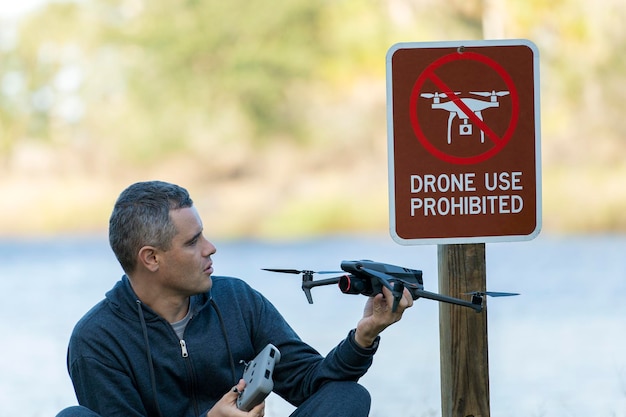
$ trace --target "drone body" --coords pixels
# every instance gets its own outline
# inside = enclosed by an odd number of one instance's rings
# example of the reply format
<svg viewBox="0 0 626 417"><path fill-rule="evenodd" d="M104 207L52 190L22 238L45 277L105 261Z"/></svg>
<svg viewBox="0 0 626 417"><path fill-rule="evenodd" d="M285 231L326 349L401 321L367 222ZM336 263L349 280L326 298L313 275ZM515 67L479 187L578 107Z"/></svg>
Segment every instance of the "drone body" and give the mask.
<svg viewBox="0 0 626 417"><path fill-rule="evenodd" d="M313 280L313 273L328 274L342 273L337 271L323 271L317 272L309 270L283 269L263 269L268 271L297 274L302 274L302 288L309 303L313 303L311 289L317 286L337 284L342 292L346 294L361 294L367 296L374 296L382 292L383 287L389 288L394 298L393 311L395 311L406 287L413 299L425 298L471 308L477 312L481 312L483 308L483 296L488 295L495 296L518 295L514 293L501 293L479 292L472 293L472 302L425 291L423 284L422 271L368 260L360 260L358 261L341 261L341 268L346 274L336 277L317 281Z"/></svg>

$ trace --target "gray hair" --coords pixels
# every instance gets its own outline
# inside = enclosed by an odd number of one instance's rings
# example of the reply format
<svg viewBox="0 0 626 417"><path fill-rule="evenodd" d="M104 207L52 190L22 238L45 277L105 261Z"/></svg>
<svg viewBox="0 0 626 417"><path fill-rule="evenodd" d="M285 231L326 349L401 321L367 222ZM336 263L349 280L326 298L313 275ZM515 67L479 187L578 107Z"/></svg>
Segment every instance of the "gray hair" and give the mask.
<svg viewBox="0 0 626 417"><path fill-rule="evenodd" d="M187 190L179 186L161 181L137 182L124 190L117 199L109 221L109 243L114 253L125 272L130 273L135 269L137 262L137 255L141 247L148 245L165 250L169 249L176 230L171 220L169 212L176 209L190 207L194 204Z"/></svg>

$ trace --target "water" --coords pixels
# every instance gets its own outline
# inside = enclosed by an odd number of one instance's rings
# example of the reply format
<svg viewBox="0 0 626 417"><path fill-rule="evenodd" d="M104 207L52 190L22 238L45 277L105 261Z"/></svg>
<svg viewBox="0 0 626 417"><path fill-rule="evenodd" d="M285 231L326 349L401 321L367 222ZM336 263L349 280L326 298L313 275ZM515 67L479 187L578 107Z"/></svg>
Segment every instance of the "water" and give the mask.
<svg viewBox="0 0 626 417"><path fill-rule="evenodd" d="M490 290L520 292L522 296L489 300L489 350L491 415L513 417L626 416L626 303L626 236L557 237L543 235L531 242L487 244L487 283ZM76 402L65 366L66 344L74 324L119 279L121 272L103 236L0 241L0 279L4 290L0 294L0 416L54 416L59 409ZM313 289L314 305L307 304L296 276L275 274L259 270L265 267L336 270L343 259L370 259L423 270L426 290L437 291L437 246L398 246L386 236L343 236L287 243L272 243L251 241L215 242L219 252L214 256L216 274L240 276L264 293L279 309L304 339L325 354L358 322L366 298L341 294L334 286ZM400 322L384 331L380 347L369 373L360 381L373 393L372 417L421 417L440 416L439 342L437 302L419 299ZM267 400L267 417L287 416L293 408L273 394Z"/></svg>

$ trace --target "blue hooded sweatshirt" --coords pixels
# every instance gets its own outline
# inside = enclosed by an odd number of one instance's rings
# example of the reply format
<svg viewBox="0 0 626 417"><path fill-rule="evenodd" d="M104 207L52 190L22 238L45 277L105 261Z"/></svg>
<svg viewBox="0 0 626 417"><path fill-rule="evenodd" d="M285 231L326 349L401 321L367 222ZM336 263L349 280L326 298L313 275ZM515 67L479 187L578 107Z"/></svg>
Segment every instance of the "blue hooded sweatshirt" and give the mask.
<svg viewBox="0 0 626 417"><path fill-rule="evenodd" d="M170 324L138 299L131 286L128 277L124 276L106 295L105 299L92 308L77 324L71 336L68 352L68 368L79 403L105 417L117 416L124 417L142 416L175 417L204 415L243 375L244 361L250 361L270 342L281 351L281 359L274 371L274 391L294 406L301 404L326 382L334 380L357 381L370 367L378 342L372 348L363 349L354 342L354 330L325 357L303 342L271 303L242 280L228 277L214 277L211 292L191 297L190 306L193 315L180 341Z"/></svg>

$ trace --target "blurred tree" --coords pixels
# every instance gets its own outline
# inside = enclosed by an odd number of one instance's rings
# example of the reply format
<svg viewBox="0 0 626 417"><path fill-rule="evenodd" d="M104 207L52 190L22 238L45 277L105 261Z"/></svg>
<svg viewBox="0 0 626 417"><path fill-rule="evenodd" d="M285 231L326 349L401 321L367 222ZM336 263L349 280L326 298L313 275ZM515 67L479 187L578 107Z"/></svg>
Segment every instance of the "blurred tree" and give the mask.
<svg viewBox="0 0 626 417"><path fill-rule="evenodd" d="M186 147L187 143L235 140L261 145L270 137L280 136L303 140L297 110L289 101L289 85L295 82L305 83L314 76L319 59L327 48L324 34L323 3L298 0L274 2L269 8L266 3L241 0L224 1L191 1L167 0L151 1L101 0L95 2L100 15L107 17L101 21L101 42L113 48L123 62L126 100L140 123L150 129L147 135L139 133L140 127L128 132L152 138L145 146L159 154ZM224 132L224 119L236 121L239 125L234 129L228 126ZM219 138L230 133L236 137ZM132 138L125 138L124 143L132 142Z"/></svg>
<svg viewBox="0 0 626 417"><path fill-rule="evenodd" d="M24 98L25 82L24 75L18 70L19 66L16 62L15 54L9 52L5 52L0 60L0 168L4 168L8 166L16 142L16 138L24 137L26 129L25 110L26 104L23 99Z"/></svg>
<svg viewBox="0 0 626 417"><path fill-rule="evenodd" d="M85 0L77 3L52 3L23 23L15 53L19 65L16 71L26 77L28 128L32 136L55 142L85 143L112 161L150 162L176 152L206 152L234 142L261 148L282 139L302 145L325 136L345 136L344 132L324 133L326 117L310 113L310 102L323 109L325 101L342 103L341 94L352 94L353 84L362 76L384 77L384 55L398 31L388 18L398 7L412 9L417 19L429 13L433 6L404 0L396 0L396 5L380 0L280 0L271 4L241 0L220 1L168 0ZM474 27L479 20L473 8L452 5ZM422 33L411 26L406 33ZM359 119L353 115L346 120Z"/></svg>
<svg viewBox="0 0 626 417"><path fill-rule="evenodd" d="M371 118L361 99L384 80L384 55L390 44L400 41L482 38L482 16L490 1L484 0L435 2L431 0L283 0L274 2L167 0L85 0L74 3L54 2L22 22L16 46L3 51L0 73L3 87L0 99L0 143L6 156L17 139L26 136L46 141L80 146L115 163L122 161L150 163L168 155L184 152L200 155L235 145L260 148L286 141L295 144L313 143L337 146L352 140L379 140L366 133L385 120ZM549 100L568 102L549 106L556 114L545 119L548 131L568 132L565 125L584 100L587 107L602 91L602 102L621 103L623 95L610 74L598 88L589 86L582 80L620 65L620 54L610 55L611 45L622 45L626 36L609 18L624 15L616 5L604 18L599 8L569 0L530 0L526 2L502 0L505 37L527 37L539 43L544 67L556 69L543 77ZM598 47L598 33L607 33L605 44ZM588 59L572 64L583 49Z"/></svg>
<svg viewBox="0 0 626 417"><path fill-rule="evenodd" d="M1 72L3 87L0 104L0 143L6 155L17 138L27 136L51 140L77 136L75 127L55 135L56 128L69 125L80 126L79 132L113 152L121 152L132 160L151 159L187 147L188 143L218 140L225 133L252 143L277 134L302 140L295 108L289 102L286 92L293 81L305 82L315 74L317 61L324 50L322 2L291 1L279 2L270 7L259 2L231 1L191 1L163 0L144 2L140 0L94 0L81 3L52 3L22 23L17 46L3 53Z"/></svg>
<svg viewBox="0 0 626 417"><path fill-rule="evenodd" d="M42 142L63 143L68 140L68 132L63 126L77 124L83 113L84 99L81 95L81 87L83 79L81 64L85 50L93 39L90 23L76 4L70 3L53 3L46 9L45 13L35 14L21 23L16 45L7 48L2 55L0 73L3 88L0 95L0 117L2 121L2 141L6 159L10 157L11 151L19 141L25 138Z"/></svg>

